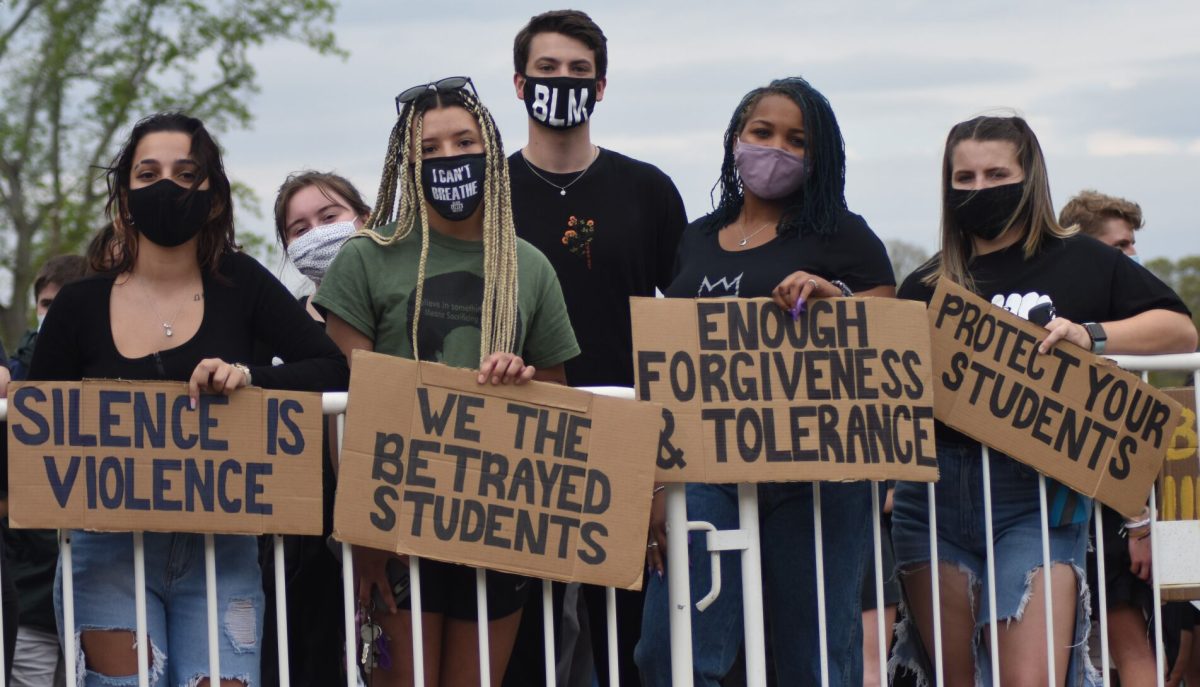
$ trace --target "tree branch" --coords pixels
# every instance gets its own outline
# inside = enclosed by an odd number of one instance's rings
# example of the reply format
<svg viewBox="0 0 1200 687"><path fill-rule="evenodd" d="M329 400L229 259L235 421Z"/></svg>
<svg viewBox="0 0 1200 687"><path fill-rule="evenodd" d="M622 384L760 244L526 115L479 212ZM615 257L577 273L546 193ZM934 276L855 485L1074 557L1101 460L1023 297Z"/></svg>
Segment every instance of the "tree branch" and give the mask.
<svg viewBox="0 0 1200 687"><path fill-rule="evenodd" d="M10 40L15 34L26 22L37 8L44 4L45 0L30 0L28 4L11 26L4 30L0 37L0 61L7 52Z"/></svg>

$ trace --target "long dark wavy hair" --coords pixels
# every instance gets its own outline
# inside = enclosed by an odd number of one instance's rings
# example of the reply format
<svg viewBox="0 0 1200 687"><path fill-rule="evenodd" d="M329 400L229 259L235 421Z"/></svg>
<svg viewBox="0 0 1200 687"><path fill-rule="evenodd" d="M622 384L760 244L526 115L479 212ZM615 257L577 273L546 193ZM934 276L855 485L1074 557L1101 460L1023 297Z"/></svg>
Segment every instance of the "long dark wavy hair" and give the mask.
<svg viewBox="0 0 1200 687"><path fill-rule="evenodd" d="M142 138L151 133L176 132L188 134L191 138L190 154L198 169L196 178L188 192L195 191L205 180L209 180L212 199L210 214L200 230L197 245L197 259L201 269L216 273L221 256L239 250L234 237L233 211L230 182L224 170L219 147L200 120L180 112L163 112L148 116L135 124L127 141L106 170L108 196L105 211L110 223L95 236L88 247L87 256L92 269L97 272L120 274L131 270L137 258L138 231L131 221L127 198L136 149Z"/></svg>
<svg viewBox="0 0 1200 687"><path fill-rule="evenodd" d="M845 154L843 137L828 99L801 77L788 77L772 81L769 85L755 89L746 94L736 108L724 136L724 158L719 179L711 192L720 197L714 201L714 211L706 218L704 228L709 231L716 231L736 220L744 201L742 184L734 159L734 145L742 133L749 115L762 98L771 95L781 95L793 101L802 111L806 144L805 155L809 173L803 185L785 199L786 205L777 231L781 235L794 232L830 236L836 231L838 212L846 208L845 194Z"/></svg>

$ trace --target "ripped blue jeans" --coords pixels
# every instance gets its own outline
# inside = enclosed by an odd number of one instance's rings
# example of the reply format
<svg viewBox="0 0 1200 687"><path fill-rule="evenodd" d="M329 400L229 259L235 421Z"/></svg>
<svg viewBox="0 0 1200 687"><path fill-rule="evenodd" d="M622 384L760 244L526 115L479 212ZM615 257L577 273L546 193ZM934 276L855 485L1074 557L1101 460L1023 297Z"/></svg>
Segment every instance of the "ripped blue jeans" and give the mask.
<svg viewBox="0 0 1200 687"><path fill-rule="evenodd" d="M204 535L146 532L144 538L148 635L150 642L150 684L192 687L209 674L204 544ZM137 686L137 675L108 676L94 671L87 665L77 637L88 630L136 630L133 552L133 534L73 531L71 536L74 578L75 623L78 675L85 687ZM260 674L261 635L264 603L256 537L219 534L214 537L217 575L217 600L221 674L224 679L238 680L248 687L257 686ZM61 635L63 631L62 561L60 556L54 592L54 603Z"/></svg>
<svg viewBox="0 0 1200 687"><path fill-rule="evenodd" d="M938 558L966 572L978 595L975 604L975 635L973 641L977 685L991 686L990 651L985 632L993 614L989 608L982 464L979 445L938 441L939 480L935 485L938 534ZM1043 567L1038 472L993 450L990 462L996 583L996 603L1000 622L1019 620L1029 599L1030 576ZM1090 603L1084 568L1088 543L1088 522L1049 528L1050 557L1054 563L1067 563L1074 569L1079 590L1072 649L1066 684L1071 687L1094 684L1095 674L1087 655ZM892 533L898 571L928 567L930 558L927 484L897 482L893 498ZM891 669L901 664L917 672L922 685L933 684L930 658L913 623L905 619L898 629Z"/></svg>

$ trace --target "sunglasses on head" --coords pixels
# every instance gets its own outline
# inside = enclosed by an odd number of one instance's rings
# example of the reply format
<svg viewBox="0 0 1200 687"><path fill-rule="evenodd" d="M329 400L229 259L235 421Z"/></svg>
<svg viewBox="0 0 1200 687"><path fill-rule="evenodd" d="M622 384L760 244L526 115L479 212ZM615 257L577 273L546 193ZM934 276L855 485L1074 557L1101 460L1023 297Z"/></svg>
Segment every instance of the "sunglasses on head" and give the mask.
<svg viewBox="0 0 1200 687"><path fill-rule="evenodd" d="M404 105L416 100L427 92L444 93L458 90L469 87L470 91L477 96L477 92L470 77L463 76L445 77L432 82L411 87L401 92L395 99L398 113L402 110Z"/></svg>

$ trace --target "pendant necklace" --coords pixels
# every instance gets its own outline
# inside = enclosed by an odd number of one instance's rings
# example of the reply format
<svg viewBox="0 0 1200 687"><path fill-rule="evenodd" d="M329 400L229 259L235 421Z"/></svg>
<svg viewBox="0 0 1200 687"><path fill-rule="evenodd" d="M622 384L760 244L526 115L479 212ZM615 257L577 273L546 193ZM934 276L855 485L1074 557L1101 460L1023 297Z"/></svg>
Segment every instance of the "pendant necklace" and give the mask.
<svg viewBox="0 0 1200 687"><path fill-rule="evenodd" d="M544 182L560 191L559 196L567 196L567 189L576 183L583 177L598 158L599 150L598 146L593 146L594 150L592 158L584 169L579 172L571 181L564 186L561 186L552 182L537 171L522 152L521 156L529 170L533 174Z"/></svg>
<svg viewBox="0 0 1200 687"><path fill-rule="evenodd" d="M162 317L154 303L147 288L138 280L139 287L142 291L145 300L152 311L156 318L160 320L165 336L169 338L173 337L173 323L178 317L186 303L180 305L173 316L168 320ZM203 300L200 292L193 295L193 302Z"/></svg>
<svg viewBox="0 0 1200 687"><path fill-rule="evenodd" d="M747 245L750 239L774 223L769 220L750 234L745 233L744 229L741 230L743 237L738 243L739 246L743 247Z"/></svg>

